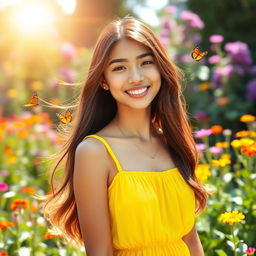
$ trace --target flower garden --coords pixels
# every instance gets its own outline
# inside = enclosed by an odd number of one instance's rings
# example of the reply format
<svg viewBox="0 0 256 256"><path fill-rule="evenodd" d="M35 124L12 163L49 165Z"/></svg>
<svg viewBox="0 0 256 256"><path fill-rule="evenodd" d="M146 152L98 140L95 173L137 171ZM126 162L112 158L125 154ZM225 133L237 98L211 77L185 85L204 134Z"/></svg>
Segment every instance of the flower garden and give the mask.
<svg viewBox="0 0 256 256"><path fill-rule="evenodd" d="M191 58L191 52L194 46L201 43L200 31L205 26L198 15L186 10L178 14L175 6L168 6L161 12L161 26L156 30L162 43L166 48L174 61L185 72L184 93L189 106L195 139L200 158L195 174L211 192L206 209L196 218L197 228L206 256L237 256L254 255L256 244L256 141L256 117L253 113L256 99L256 68L253 63L248 46L242 42L229 42L222 46L224 38L217 34L210 37L211 48L199 63ZM45 49L45 54L51 55L54 61L44 58L38 71L29 73L31 59L23 56L18 48L0 66L1 99L4 104L0 112L0 174L0 256L27 256L44 256L48 255L75 256L85 255L84 248L76 248L66 245L61 235L51 228L42 215L41 204L33 195L44 195L50 192L48 181L49 161L47 157L57 151L61 146L61 139L58 133L58 121L54 104L68 105L79 92L80 82L83 78L90 59L91 49L77 47L70 43L55 41ZM32 108L24 108L34 90L39 94L39 106Z"/></svg>

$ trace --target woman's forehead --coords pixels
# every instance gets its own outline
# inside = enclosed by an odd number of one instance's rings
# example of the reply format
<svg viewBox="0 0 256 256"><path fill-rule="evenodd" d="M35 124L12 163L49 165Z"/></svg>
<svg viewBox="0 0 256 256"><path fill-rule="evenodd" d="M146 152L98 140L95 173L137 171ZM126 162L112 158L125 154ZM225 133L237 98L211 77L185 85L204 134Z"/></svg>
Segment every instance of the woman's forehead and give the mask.
<svg viewBox="0 0 256 256"><path fill-rule="evenodd" d="M109 58L119 57L120 58L126 58L134 54L134 55L138 54L138 55L142 53L151 52L151 50L147 47L141 43L135 40L127 38L123 38L119 40L118 40L115 44L110 51L109 56Z"/></svg>

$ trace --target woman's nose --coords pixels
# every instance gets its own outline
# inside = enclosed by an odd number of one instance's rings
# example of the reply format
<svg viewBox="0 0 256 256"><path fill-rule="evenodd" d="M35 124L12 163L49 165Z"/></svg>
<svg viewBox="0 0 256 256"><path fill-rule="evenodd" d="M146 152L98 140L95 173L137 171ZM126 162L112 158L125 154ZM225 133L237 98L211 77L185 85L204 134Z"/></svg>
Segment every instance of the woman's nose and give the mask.
<svg viewBox="0 0 256 256"><path fill-rule="evenodd" d="M137 83L143 81L144 78L142 74L138 69L135 69L131 71L128 81L130 83Z"/></svg>

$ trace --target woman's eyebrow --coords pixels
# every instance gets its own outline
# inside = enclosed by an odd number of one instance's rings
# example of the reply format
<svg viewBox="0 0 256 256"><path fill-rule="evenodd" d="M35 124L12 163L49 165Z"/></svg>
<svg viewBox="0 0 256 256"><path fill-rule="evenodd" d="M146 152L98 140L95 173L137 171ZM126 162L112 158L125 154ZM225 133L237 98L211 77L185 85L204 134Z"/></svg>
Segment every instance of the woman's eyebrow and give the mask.
<svg viewBox="0 0 256 256"><path fill-rule="evenodd" d="M126 62L129 60L124 58L120 58L118 59L114 59L110 61L108 65L110 65L117 62ZM152 56L152 57L154 56L153 53L147 52L149 53L144 53L140 55L137 56L136 59L140 59L145 57L148 56Z"/></svg>

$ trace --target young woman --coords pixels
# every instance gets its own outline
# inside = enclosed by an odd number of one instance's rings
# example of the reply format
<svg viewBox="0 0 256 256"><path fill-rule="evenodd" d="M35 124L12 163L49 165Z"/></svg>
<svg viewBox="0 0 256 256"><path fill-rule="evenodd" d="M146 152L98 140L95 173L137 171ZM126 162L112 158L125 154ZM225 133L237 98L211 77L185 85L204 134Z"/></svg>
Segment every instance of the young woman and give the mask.
<svg viewBox="0 0 256 256"><path fill-rule="evenodd" d="M185 107L185 101L181 92L178 70L153 32L144 24L135 18L128 16L108 24L99 37L95 47L88 75L80 97L74 121L58 162L53 170L52 179L59 163L65 159L65 165L63 178L58 185L52 184L53 193L48 196L44 210L50 222L71 240L85 245L87 256L203 256L204 252L195 225L195 218L206 206L208 193L195 177L195 169L198 158Z"/></svg>

